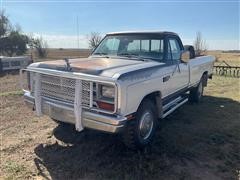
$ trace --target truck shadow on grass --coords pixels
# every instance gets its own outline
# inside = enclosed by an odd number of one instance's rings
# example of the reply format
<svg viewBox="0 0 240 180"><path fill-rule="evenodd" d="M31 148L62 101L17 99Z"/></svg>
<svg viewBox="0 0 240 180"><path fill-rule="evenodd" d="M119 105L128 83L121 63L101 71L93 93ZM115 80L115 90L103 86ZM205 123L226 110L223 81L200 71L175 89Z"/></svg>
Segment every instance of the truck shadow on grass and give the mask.
<svg viewBox="0 0 240 180"><path fill-rule="evenodd" d="M240 168L240 123L239 119L240 111L240 103L230 99L207 96L205 96L202 103L198 104L187 104L180 108L160 123L154 142L151 146L142 151L133 151L126 148L116 135L110 135L88 130L81 133L74 132L74 127L70 126L65 127L57 126L54 130L54 136L62 142L45 145L41 144L35 148L35 152L38 158L35 158L35 163L39 171L39 175L53 179L162 179L237 179Z"/></svg>

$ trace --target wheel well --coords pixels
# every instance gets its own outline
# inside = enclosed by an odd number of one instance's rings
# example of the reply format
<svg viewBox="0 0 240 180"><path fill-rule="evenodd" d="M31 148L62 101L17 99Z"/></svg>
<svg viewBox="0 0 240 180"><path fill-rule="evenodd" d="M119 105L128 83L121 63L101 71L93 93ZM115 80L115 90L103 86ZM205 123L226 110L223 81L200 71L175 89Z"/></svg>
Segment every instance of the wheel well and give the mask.
<svg viewBox="0 0 240 180"><path fill-rule="evenodd" d="M156 91L154 92L153 92L145 96L142 100L140 104L146 99L147 99L151 100L154 104L156 108L157 113L159 118L162 117L162 103L161 98L162 96L160 91Z"/></svg>
<svg viewBox="0 0 240 180"><path fill-rule="evenodd" d="M205 75L209 74L208 73L208 71L206 71L202 74Z"/></svg>

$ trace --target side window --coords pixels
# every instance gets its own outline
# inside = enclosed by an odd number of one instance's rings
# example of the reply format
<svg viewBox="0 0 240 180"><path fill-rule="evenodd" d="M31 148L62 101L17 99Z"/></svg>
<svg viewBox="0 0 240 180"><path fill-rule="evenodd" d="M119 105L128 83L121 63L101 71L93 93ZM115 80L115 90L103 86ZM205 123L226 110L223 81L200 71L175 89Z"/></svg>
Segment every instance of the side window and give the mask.
<svg viewBox="0 0 240 180"><path fill-rule="evenodd" d="M141 40L141 51L144 52L149 52L149 40Z"/></svg>
<svg viewBox="0 0 240 180"><path fill-rule="evenodd" d="M181 49L179 44L177 40L173 38L170 38L168 42L168 56L167 56L169 60L179 60L181 55Z"/></svg>
<svg viewBox="0 0 240 180"><path fill-rule="evenodd" d="M163 40L162 39L160 40L151 40L151 51L153 51L163 53L164 49L163 48Z"/></svg>

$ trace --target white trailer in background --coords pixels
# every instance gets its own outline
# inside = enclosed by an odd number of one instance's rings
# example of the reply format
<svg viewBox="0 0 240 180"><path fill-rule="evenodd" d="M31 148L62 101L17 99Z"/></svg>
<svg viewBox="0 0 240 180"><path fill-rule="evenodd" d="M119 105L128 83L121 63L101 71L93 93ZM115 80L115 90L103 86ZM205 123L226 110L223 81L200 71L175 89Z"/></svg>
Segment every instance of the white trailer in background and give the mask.
<svg viewBox="0 0 240 180"><path fill-rule="evenodd" d="M5 71L12 70L18 70L24 68L25 68L30 64L33 62L31 58L32 57L26 56L10 57L0 56L0 73Z"/></svg>

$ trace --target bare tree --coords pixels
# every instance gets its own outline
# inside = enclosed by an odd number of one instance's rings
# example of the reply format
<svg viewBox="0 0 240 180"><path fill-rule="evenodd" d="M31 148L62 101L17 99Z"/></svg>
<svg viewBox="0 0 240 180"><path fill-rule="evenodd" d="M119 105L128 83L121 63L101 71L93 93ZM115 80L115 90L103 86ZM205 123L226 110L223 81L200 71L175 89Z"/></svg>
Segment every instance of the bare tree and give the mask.
<svg viewBox="0 0 240 180"><path fill-rule="evenodd" d="M207 41L203 40L201 32L197 32L195 41L194 42L195 53L197 57L198 56L205 55L207 50L207 47L206 42Z"/></svg>
<svg viewBox="0 0 240 180"><path fill-rule="evenodd" d="M37 56L40 58L46 58L48 54L48 45L46 41L42 39L44 38L40 37L38 38L31 38L31 40L29 44L29 45L31 49L35 48L36 50Z"/></svg>
<svg viewBox="0 0 240 180"><path fill-rule="evenodd" d="M95 32L91 32L90 36L88 37L89 47L92 49L96 48L97 46L100 42L102 38L100 34L101 33Z"/></svg>

